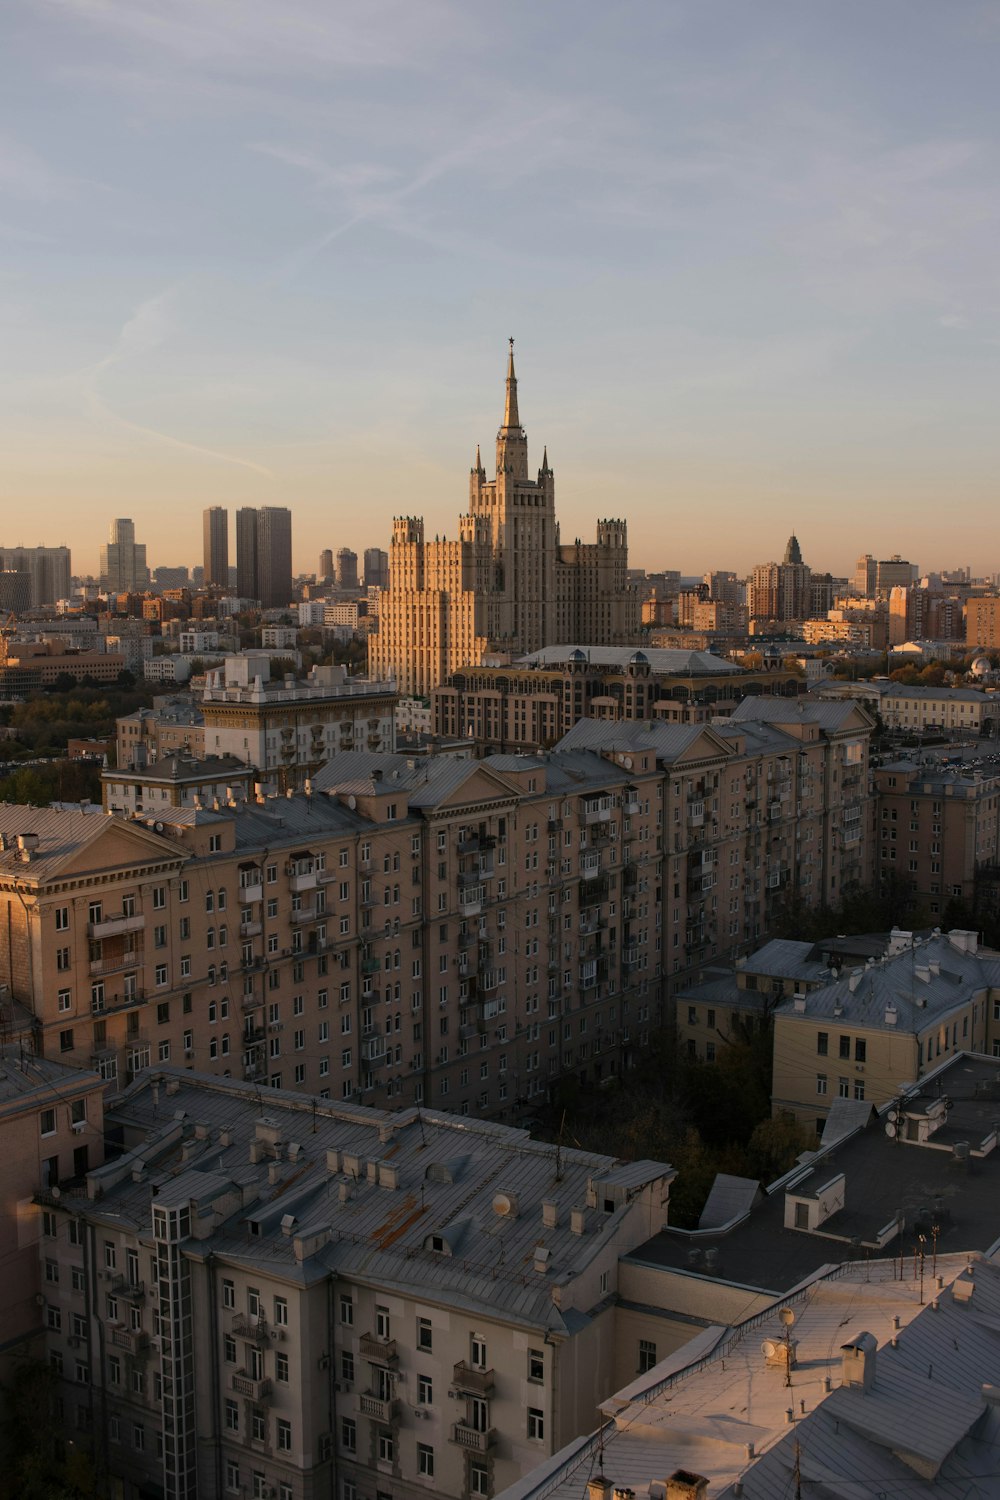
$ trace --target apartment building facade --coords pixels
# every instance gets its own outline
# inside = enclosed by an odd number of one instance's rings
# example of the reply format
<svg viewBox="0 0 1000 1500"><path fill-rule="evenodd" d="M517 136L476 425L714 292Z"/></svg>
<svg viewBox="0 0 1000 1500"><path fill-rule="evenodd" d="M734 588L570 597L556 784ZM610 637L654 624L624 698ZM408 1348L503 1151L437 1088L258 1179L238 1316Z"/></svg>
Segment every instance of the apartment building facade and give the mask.
<svg viewBox="0 0 1000 1500"><path fill-rule="evenodd" d="M989 724L997 722L998 712L992 695L973 688L908 687L900 683L891 683L878 693L879 712L887 728L915 732L937 731L978 735L988 731Z"/></svg>
<svg viewBox="0 0 1000 1500"><path fill-rule="evenodd" d="M468 511L459 518L458 540L427 539L422 517L395 518L389 561L389 585L379 596L377 633L370 638L369 659L372 675L395 678L404 694L425 696L461 666L478 664L488 650L528 653L546 645L583 640L602 646L636 643L639 620L639 598L628 582L627 524L621 520L599 520L595 542L562 544L555 514L555 480L545 451L537 477L529 479L527 438L519 419L517 386L511 345L503 421L497 436L495 478L488 481L478 448L470 476Z"/></svg>
<svg viewBox="0 0 1000 1500"><path fill-rule="evenodd" d="M92 1444L97 1472L127 1500L156 1493L169 1500L233 1494L263 1500L356 1500L362 1496L490 1496L587 1429L606 1390L614 1346L618 1259L666 1223L672 1168L656 1161L619 1165L614 1159L531 1141L525 1132L413 1108L394 1113L326 1103L283 1092L268 1095L266 1115L253 1087L167 1068L144 1075L109 1118L123 1136L124 1154L89 1174L84 1191L57 1196L42 1190L42 1255L61 1271L46 1291L49 1357L59 1377L65 1421Z"/></svg>
<svg viewBox="0 0 1000 1500"><path fill-rule="evenodd" d="M515 757L481 762L344 753L327 766L313 793L209 808L158 803L139 820L51 810L0 807L0 902L6 910L0 940L0 975L35 1018L38 1051L71 1063L94 1065L113 1092L151 1063L168 1061L335 1097L430 1103L465 1113L513 1116L565 1075L598 1081L620 1070L660 1020L658 778L652 764L639 775L589 753L533 761Z"/></svg>
<svg viewBox="0 0 1000 1500"><path fill-rule="evenodd" d="M630 760L655 762L663 778L663 973L682 976L710 961L753 946L767 933L778 910L793 896L810 905L836 905L845 886L870 884L872 803L867 760L873 720L859 703L813 704L776 698L745 699L729 718L707 726L580 721L561 743L562 748L586 746Z"/></svg>
<svg viewBox="0 0 1000 1500"><path fill-rule="evenodd" d="M391 682L349 678L343 666L315 666L303 682L286 675L280 682L271 678L269 656L252 652L227 658L222 666L209 671L200 705L204 723L204 749L210 754L231 756L256 769L264 777L275 777L283 789L299 785L338 751L357 748L392 751L395 745L396 686Z"/></svg>
<svg viewBox="0 0 1000 1500"><path fill-rule="evenodd" d="M1000 777L956 770L923 768L904 761L879 767L874 774L878 813L875 853L879 878L885 884L896 878L910 882L915 893L926 903L933 918L938 918L952 899L971 908L976 898L977 874L1000 863Z"/></svg>

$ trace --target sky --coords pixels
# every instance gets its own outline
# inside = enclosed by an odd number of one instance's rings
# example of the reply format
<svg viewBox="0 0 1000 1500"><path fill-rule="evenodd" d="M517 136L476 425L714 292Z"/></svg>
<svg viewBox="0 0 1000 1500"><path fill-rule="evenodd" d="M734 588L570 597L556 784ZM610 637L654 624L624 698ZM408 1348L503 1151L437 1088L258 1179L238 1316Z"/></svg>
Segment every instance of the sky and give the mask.
<svg viewBox="0 0 1000 1500"><path fill-rule="evenodd" d="M793 529L812 568L847 573L860 553L902 554L922 567L999 571L1000 110L1000 6L993 0L504 0L13 0L0 11L0 544L70 544L75 572L92 572L112 517L131 515L151 566L200 562L204 506L290 505L296 569L315 570L321 548L388 546L394 514L423 514L429 534L456 535L477 441L490 475L509 335L515 337L521 414L535 467L547 443L563 539L593 538L596 517L627 517L632 565L693 573L778 559Z"/></svg>

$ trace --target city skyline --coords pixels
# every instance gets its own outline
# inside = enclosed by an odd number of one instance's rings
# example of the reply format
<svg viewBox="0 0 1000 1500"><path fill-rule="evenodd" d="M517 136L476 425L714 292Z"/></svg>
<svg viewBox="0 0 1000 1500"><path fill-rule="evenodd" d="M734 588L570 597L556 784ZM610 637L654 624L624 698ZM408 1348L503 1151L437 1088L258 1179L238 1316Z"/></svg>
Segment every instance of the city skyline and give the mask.
<svg viewBox="0 0 1000 1500"><path fill-rule="evenodd" d="M749 573L796 531L813 566L848 574L859 551L914 556L922 566L1000 565L982 542L995 490L996 280L991 187L998 147L993 91L998 35L996 12L977 4L792 9L782 4L603 8L514 4L503 28L444 0L409 7L389 0L355 16L293 0L279 24L259 0L242 7L238 29L222 6L180 0L164 15L119 1L22 4L3 19L0 181L3 497L28 545L70 545L79 572L96 572L99 531L116 515L132 516L155 564L197 558L204 509L289 506L295 518L295 571L312 571L322 547L387 547L395 513L424 513L431 529L450 525L478 442L489 447L501 416L491 400L509 334L516 336L528 439L547 439L567 537L585 534L594 513L627 516L634 556L690 574L710 565Z"/></svg>

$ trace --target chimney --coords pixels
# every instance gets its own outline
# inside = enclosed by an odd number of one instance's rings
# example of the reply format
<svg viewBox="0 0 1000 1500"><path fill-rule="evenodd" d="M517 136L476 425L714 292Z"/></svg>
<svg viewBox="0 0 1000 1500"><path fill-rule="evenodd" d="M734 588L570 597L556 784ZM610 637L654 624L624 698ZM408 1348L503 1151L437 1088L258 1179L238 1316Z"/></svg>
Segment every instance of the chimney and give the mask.
<svg viewBox="0 0 1000 1500"><path fill-rule="evenodd" d="M571 1232L575 1235L582 1236L585 1231L585 1209L577 1207L570 1210L570 1226Z"/></svg>
<svg viewBox="0 0 1000 1500"><path fill-rule="evenodd" d="M542 1211L543 1227L548 1228L556 1228L558 1225L558 1206L553 1202L543 1200L542 1205Z"/></svg>
<svg viewBox="0 0 1000 1500"><path fill-rule="evenodd" d="M706 1500L709 1482L707 1478L693 1472L678 1468L666 1479L664 1487L665 1493L664 1500Z"/></svg>
<svg viewBox="0 0 1000 1500"><path fill-rule="evenodd" d="M856 969L852 971L849 980L849 988L852 993L856 991L863 975L864 969Z"/></svg>
<svg viewBox="0 0 1000 1500"><path fill-rule="evenodd" d="M845 1387L858 1388L865 1392L869 1391L875 1383L877 1341L870 1332L862 1332L855 1339L841 1346L842 1364L842 1380Z"/></svg>
<svg viewBox="0 0 1000 1500"><path fill-rule="evenodd" d="M603 1474L588 1480L587 1489L588 1500L610 1500L613 1488L612 1483Z"/></svg>

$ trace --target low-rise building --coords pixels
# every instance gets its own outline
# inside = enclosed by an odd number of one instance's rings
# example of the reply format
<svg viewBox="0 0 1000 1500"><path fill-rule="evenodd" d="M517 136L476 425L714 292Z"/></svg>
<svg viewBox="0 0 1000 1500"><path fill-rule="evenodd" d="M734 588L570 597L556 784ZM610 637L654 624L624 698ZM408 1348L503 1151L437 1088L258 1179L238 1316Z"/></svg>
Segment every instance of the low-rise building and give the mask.
<svg viewBox="0 0 1000 1500"><path fill-rule="evenodd" d="M102 801L106 810L128 816L139 812L154 818L165 808L231 806L248 801L253 794L253 771L242 762L230 757L211 757L196 759L180 751L161 756L155 761L143 763L141 754L138 764L106 771L102 776Z"/></svg>
<svg viewBox="0 0 1000 1500"><path fill-rule="evenodd" d="M45 1250L60 1274L45 1290L49 1357L59 1375L66 1425L94 1443L97 1463L128 1500L154 1491L168 1499L229 1493L307 1500L388 1490L403 1500L492 1494L590 1428L612 1378L619 1259L666 1222L673 1169L660 1162L619 1163L609 1157L531 1141L526 1132L412 1108L392 1113L339 1105L285 1092L269 1094L264 1113L258 1091L241 1083L159 1068L139 1079L108 1119L123 1139L124 1153L89 1175L80 1194L38 1194L45 1216Z"/></svg>
<svg viewBox="0 0 1000 1500"><path fill-rule="evenodd" d="M964 1051L988 1053L1000 1037L1000 955L979 951L976 933L957 931L944 935L938 933L836 977L823 986L785 998L774 1010L772 1104L775 1115L789 1114L821 1132L835 1101L847 1099L883 1107L897 1097L904 1084L921 1079L944 1060Z"/></svg>
<svg viewBox="0 0 1000 1500"><path fill-rule="evenodd" d="M154 761L161 755L179 751L198 757L204 754L204 722L202 712L189 696L157 696L151 709L142 708L116 719L117 765L125 768L136 763L140 750L144 751L147 763Z"/></svg>
<svg viewBox="0 0 1000 1500"><path fill-rule="evenodd" d="M989 733L999 714L992 696L973 688L908 687L900 683L892 683L879 693L879 711L886 728L920 733L930 731L977 735Z"/></svg>

